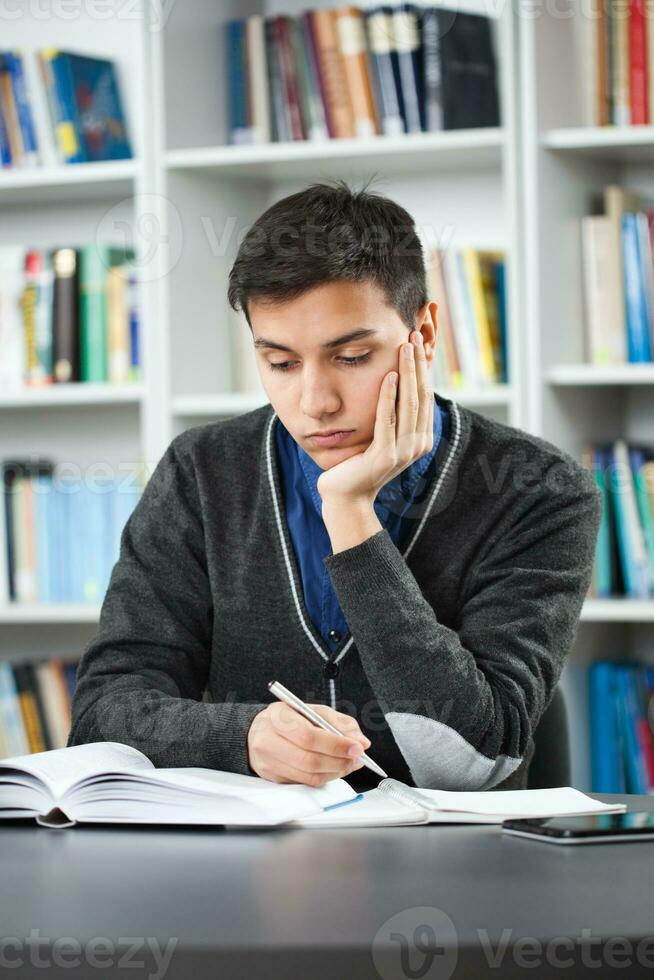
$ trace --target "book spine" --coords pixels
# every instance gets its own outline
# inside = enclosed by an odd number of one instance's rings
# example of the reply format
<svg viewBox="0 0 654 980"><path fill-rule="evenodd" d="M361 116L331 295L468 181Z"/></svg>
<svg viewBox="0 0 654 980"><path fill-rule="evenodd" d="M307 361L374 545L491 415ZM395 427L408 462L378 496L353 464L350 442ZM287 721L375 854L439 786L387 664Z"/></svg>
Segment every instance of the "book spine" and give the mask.
<svg viewBox="0 0 654 980"><path fill-rule="evenodd" d="M267 71L264 28L262 15L251 15L246 22L246 37L252 107L252 120L253 140L258 143L266 143L270 141L271 135L267 86Z"/></svg>
<svg viewBox="0 0 654 980"><path fill-rule="evenodd" d="M4 117L9 143L12 165L21 167L24 163L22 137L12 79L12 76L8 54L0 52L0 111Z"/></svg>
<svg viewBox="0 0 654 980"><path fill-rule="evenodd" d="M650 331L647 317L647 306L644 287L642 280L642 268L640 258L636 215L629 213L624 213L622 221L622 241L625 297L629 362L633 363L652 362L649 335Z"/></svg>
<svg viewBox="0 0 654 980"><path fill-rule="evenodd" d="M56 383L64 383L80 380L79 363L78 298L77 275L77 254L74 249L65 248L54 251L52 258L54 273L53 302L53 325L54 375Z"/></svg>
<svg viewBox="0 0 654 980"><path fill-rule="evenodd" d="M411 3L403 3L393 9L394 27L401 86L403 96L407 133L418 133L424 131L421 53L416 8Z"/></svg>
<svg viewBox="0 0 654 980"><path fill-rule="evenodd" d="M622 0L610 0L612 11L613 45L612 54L612 72L613 104L612 121L615 126L628 126L631 122L631 116L629 92L629 41L628 4Z"/></svg>
<svg viewBox="0 0 654 980"><path fill-rule="evenodd" d="M427 8L422 15L421 26L423 66L423 86L425 105L425 129L431 132L443 130L442 78L439 22L436 8Z"/></svg>
<svg viewBox="0 0 654 980"><path fill-rule="evenodd" d="M598 660L589 667L589 690L592 791L596 793L611 793L624 792L624 782L621 776L620 756L618 750L618 719L616 697L614 667L612 663Z"/></svg>
<svg viewBox="0 0 654 980"><path fill-rule="evenodd" d="M288 36L288 16L281 15L274 18L275 38L279 54L284 101L290 125L290 132L292 140L301 140L305 138L302 122L297 81L290 43Z"/></svg>
<svg viewBox="0 0 654 980"><path fill-rule="evenodd" d="M352 138L356 135L353 111L337 34L335 12L330 9L317 9L312 12L312 25L315 32L319 69L333 131L332 135L337 138Z"/></svg>
<svg viewBox="0 0 654 980"><path fill-rule="evenodd" d="M372 88L368 72L364 24L361 11L351 5L336 9L336 19L339 44L352 103L357 138L367 138L377 134L379 130Z"/></svg>
<svg viewBox="0 0 654 980"><path fill-rule="evenodd" d="M78 254L79 264L79 278L78 282L79 298L80 368L80 380L84 382L105 382L109 378L107 360L108 347L106 282L109 266L109 249L104 246L88 245L81 247Z"/></svg>
<svg viewBox="0 0 654 980"><path fill-rule="evenodd" d="M287 111L283 93L280 57L275 38L275 28L273 19L265 19L264 27L269 84L270 108L273 136L276 141L285 141L291 139L290 126L287 117Z"/></svg>
<svg viewBox="0 0 654 980"><path fill-rule="evenodd" d="M106 274L108 357L108 380L114 384L123 384L129 382L130 366L130 345L127 271L126 266L112 264Z"/></svg>
<svg viewBox="0 0 654 980"><path fill-rule="evenodd" d="M329 138L329 133L324 105L321 93L320 81L314 41L308 13L303 13L297 21L298 31L296 36L297 50L297 57L305 63L306 93L306 98L308 110L308 138L312 140L320 140Z"/></svg>
<svg viewBox="0 0 654 980"><path fill-rule="evenodd" d="M228 114L229 142L234 144L251 143L252 135L248 122L248 103L247 78L245 57L246 53L244 38L244 22L240 20L229 20L225 26L226 60L227 68Z"/></svg>
<svg viewBox="0 0 654 980"><path fill-rule="evenodd" d="M18 698L29 745L30 753L45 751L45 740L41 727L37 705L34 693L32 689L29 672L26 664L17 664L12 667L14 676Z"/></svg>
<svg viewBox="0 0 654 980"><path fill-rule="evenodd" d="M382 8L376 8L364 14L367 32L371 66L373 70L381 120L381 127L385 135L394 136L403 134L405 130L401 93L397 86L398 77L394 69L393 58L397 59L397 54L394 50L393 25L390 12Z"/></svg>
<svg viewBox="0 0 654 980"><path fill-rule="evenodd" d="M55 130L58 147L63 160L67 163L86 162L86 156L78 134L74 98L68 60L67 56L55 49L47 49L41 54L49 60L52 74L54 107L56 115L56 123Z"/></svg>
<svg viewBox="0 0 654 980"><path fill-rule="evenodd" d="M629 84L631 125L647 125L649 116L648 101L647 68L647 44L645 14L645 0L629 0L629 18L628 22L629 44Z"/></svg>
<svg viewBox="0 0 654 980"><path fill-rule="evenodd" d="M23 165L34 166L38 163L37 145L35 131L30 104L28 99L22 58L19 52L5 52L11 76L12 86L18 121L20 127L23 152Z"/></svg>
<svg viewBox="0 0 654 980"><path fill-rule="evenodd" d="M473 249L463 249L462 257L469 286L473 315L479 353L482 378L488 383L496 382L492 343L484 296L480 264L478 253Z"/></svg>

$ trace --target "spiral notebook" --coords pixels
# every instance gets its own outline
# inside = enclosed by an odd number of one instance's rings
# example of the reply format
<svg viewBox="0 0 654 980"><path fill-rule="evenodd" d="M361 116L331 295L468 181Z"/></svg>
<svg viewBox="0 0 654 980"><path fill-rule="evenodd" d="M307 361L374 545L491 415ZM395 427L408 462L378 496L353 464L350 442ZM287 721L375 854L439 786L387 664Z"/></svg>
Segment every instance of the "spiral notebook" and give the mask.
<svg viewBox="0 0 654 980"><path fill-rule="evenodd" d="M543 817L624 812L627 805L602 803L569 786L546 789L466 792L414 788L392 778L381 779L378 786L361 794L361 798L349 806L295 820L294 825L308 827L388 826L435 823L500 824L507 819L526 817Z"/></svg>

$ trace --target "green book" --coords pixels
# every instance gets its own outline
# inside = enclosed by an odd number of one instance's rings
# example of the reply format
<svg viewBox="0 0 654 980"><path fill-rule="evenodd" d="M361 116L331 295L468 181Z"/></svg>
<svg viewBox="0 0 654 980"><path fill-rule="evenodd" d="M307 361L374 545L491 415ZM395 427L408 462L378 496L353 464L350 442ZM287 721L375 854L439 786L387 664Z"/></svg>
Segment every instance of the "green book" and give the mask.
<svg viewBox="0 0 654 980"><path fill-rule="evenodd" d="M79 250L79 300L80 322L80 372L81 382L105 382L109 381L108 368L108 353L106 279L110 264L110 249L106 246L92 245L82 246Z"/></svg>

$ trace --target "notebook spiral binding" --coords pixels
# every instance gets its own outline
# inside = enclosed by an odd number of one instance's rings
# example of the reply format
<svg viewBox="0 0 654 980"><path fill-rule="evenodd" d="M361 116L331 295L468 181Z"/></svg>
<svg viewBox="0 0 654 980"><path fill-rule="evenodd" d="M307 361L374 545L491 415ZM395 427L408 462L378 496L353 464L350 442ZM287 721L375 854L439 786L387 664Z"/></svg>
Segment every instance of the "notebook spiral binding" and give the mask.
<svg viewBox="0 0 654 980"><path fill-rule="evenodd" d="M391 797L404 804L413 808L417 805L425 808L427 804L425 800L418 793L414 793L411 788L397 780L390 778L385 778L378 784L377 789L381 792Z"/></svg>

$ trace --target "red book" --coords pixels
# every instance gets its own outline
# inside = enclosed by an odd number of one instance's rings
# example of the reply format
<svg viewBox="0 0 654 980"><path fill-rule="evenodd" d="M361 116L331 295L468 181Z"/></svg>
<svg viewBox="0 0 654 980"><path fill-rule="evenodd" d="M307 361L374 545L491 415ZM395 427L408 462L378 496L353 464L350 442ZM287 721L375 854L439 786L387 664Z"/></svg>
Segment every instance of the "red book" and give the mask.
<svg viewBox="0 0 654 980"><path fill-rule="evenodd" d="M635 125L647 125L649 120L648 96L647 55L647 31L645 15L645 4L648 0L629 0L629 76L631 123Z"/></svg>
<svg viewBox="0 0 654 980"><path fill-rule="evenodd" d="M289 112L293 140L301 140L305 139L302 123L296 73L292 50L288 35L287 24L288 17L284 15L274 16L275 37L279 52L284 96Z"/></svg>

